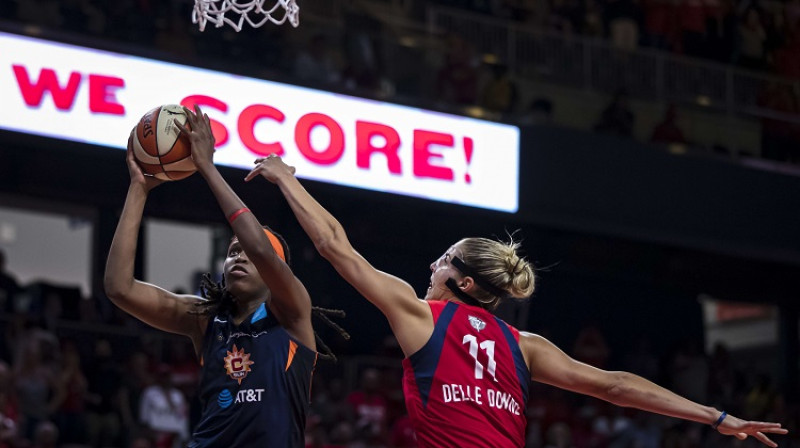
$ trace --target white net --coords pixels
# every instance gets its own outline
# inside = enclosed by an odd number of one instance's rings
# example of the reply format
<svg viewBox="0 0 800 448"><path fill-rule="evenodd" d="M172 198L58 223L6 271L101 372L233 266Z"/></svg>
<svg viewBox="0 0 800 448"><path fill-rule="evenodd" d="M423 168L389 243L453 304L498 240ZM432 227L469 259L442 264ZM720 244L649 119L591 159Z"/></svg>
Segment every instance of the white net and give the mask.
<svg viewBox="0 0 800 448"><path fill-rule="evenodd" d="M274 5L265 7L264 3L276 0L196 0L192 15L193 23L198 24L200 31L204 30L208 21L218 28L227 24L239 32L246 22L256 29L268 22L279 25L287 21L294 27L299 26L299 7L294 0L278 0Z"/></svg>

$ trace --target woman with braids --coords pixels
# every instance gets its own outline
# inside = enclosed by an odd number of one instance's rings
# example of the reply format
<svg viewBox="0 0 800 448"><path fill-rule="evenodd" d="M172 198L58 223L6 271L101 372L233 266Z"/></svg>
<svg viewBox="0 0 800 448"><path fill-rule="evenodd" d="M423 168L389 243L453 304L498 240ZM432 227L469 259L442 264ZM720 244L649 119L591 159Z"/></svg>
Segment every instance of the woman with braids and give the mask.
<svg viewBox="0 0 800 448"><path fill-rule="evenodd" d="M129 138L127 160L131 181L126 200L109 253L104 280L107 295L117 306L155 328L188 336L192 341L202 366L200 393L203 408L201 418L194 431L190 447L303 447L306 417L309 405L311 380L317 357L315 333L311 323L312 305L306 289L289 268L289 250L284 240L277 234L263 227L223 179L212 162L214 143L208 118L197 107L196 114L186 109L190 128L179 126L191 141L193 160L215 196L234 232L224 264L222 284L215 284L206 276L201 287L204 298L191 295L179 295L133 278L138 231L148 193L161 181L144 175L134 160L132 142Z"/></svg>
<svg viewBox="0 0 800 448"><path fill-rule="evenodd" d="M713 408L695 403L631 373L603 371L572 359L543 337L517 330L494 316L492 312L502 301L526 298L534 292L535 278L532 265L518 254L519 242L504 243L483 238L465 238L450 246L442 256L431 264L430 285L423 300L418 299L412 287L403 280L373 268L351 245L341 224L308 193L294 176L294 168L286 165L278 156L256 160L256 167L245 177L248 181L260 175L278 186L304 229L320 252L347 281L386 316L404 354L404 392L407 407L420 447L521 447L525 446L526 408L529 382L533 380L602 399L616 404L708 424L721 433L744 439L751 436L769 446L776 446L765 433L786 434L780 424L744 421Z"/></svg>

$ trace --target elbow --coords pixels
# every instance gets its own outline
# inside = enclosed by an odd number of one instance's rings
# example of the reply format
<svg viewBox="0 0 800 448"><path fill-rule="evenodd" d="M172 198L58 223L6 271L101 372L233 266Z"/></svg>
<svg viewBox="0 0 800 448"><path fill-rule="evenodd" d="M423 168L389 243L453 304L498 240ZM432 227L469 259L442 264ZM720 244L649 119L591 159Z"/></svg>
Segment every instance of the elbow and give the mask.
<svg viewBox="0 0 800 448"><path fill-rule="evenodd" d="M602 398L607 401L619 406L626 407L629 405L632 391L632 387L633 375L628 372L609 372L610 377L608 382L603 389Z"/></svg>
<svg viewBox="0 0 800 448"><path fill-rule="evenodd" d="M343 249L348 244L343 228L337 223L336 225L332 225L330 231L322 235L314 241L315 248L323 258L330 261L337 258L339 254L343 253Z"/></svg>
<svg viewBox="0 0 800 448"><path fill-rule="evenodd" d="M111 275L107 274L104 277L104 291L107 297L115 304L124 299L131 287L124 282Z"/></svg>

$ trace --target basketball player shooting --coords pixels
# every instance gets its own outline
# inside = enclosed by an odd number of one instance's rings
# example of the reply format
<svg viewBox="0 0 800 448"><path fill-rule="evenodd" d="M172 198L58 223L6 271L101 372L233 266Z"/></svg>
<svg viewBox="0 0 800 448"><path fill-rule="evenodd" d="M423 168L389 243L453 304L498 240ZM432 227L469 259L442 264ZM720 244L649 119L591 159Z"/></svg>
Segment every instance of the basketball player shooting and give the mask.
<svg viewBox="0 0 800 448"><path fill-rule="evenodd" d="M777 447L767 434L786 434L780 423L745 421L714 408L693 402L632 373L602 370L574 360L545 338L518 330L495 317L492 312L501 302L514 298L526 298L533 293L535 280L532 265L518 254L519 243L504 243L483 238L465 238L450 246L444 254L430 265L430 287L421 301L407 282L375 268L352 247L341 224L309 194L294 176L295 169L287 165L277 156L256 160L256 166L245 178L248 182L260 175L279 187L297 218L321 255L331 263L338 273L386 316L405 356L403 385L406 404L420 447L523 447L525 443L525 405L531 380L605 400L614 404L707 424L720 433L742 439L752 437L769 447Z"/></svg>
<svg viewBox="0 0 800 448"><path fill-rule="evenodd" d="M312 306L306 289L289 268L289 248L279 235L263 227L223 179L210 160L214 145L208 118L197 109L195 114L186 110L192 128L180 127L191 139L193 157L199 171L209 185L235 234L229 245L221 284L214 283L207 275L201 287L204 297L174 293L134 278L134 265L138 235L145 203L150 191L163 181L151 176L145 176L134 158L131 138L128 145L127 163L131 180L124 206L108 256L104 281L106 293L113 303L133 316L155 328L190 337L202 366L200 393L203 410L189 447L303 447L312 376L317 357L315 335L311 322Z"/></svg>

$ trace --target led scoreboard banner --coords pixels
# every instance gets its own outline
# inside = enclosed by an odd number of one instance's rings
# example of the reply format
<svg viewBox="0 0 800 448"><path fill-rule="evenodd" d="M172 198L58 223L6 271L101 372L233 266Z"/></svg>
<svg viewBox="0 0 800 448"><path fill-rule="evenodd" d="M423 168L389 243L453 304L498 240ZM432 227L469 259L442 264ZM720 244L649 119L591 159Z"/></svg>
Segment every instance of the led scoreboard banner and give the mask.
<svg viewBox="0 0 800 448"><path fill-rule="evenodd" d="M250 170L255 159L275 152L297 168L298 177L329 183L514 213L518 208L519 129L513 126L224 73L0 32L0 96L4 101L0 113L0 127L13 131L124 149L131 129L145 112L161 104L176 103L191 107L197 103L210 116L217 145L215 163Z"/></svg>

